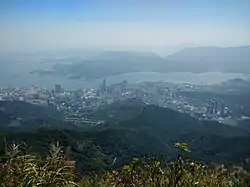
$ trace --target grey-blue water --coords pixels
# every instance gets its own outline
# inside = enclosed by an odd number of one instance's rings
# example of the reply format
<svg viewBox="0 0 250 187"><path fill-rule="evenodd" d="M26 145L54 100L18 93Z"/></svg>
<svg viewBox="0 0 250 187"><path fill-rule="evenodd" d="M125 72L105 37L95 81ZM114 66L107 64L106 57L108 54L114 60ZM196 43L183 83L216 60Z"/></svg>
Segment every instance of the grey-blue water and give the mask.
<svg viewBox="0 0 250 187"><path fill-rule="evenodd" d="M121 81L126 80L131 83L146 81L163 81L177 83L203 84L216 84L230 79L237 78L241 78L245 79L250 77L249 75L226 73L213 72L200 74L186 73L181 73L175 72L162 74L164 73L150 72L142 72L140 73L128 73L115 76L106 77L108 84L116 83ZM32 75L28 73L12 74L5 72L6 73L1 73L0 78L0 87L13 87L28 86L37 85L51 89L56 84L62 84L63 87L71 90L81 88L88 88L93 87L91 88L97 87L102 83L102 79L89 80L79 79L69 79L65 77L52 75L40 76L36 75Z"/></svg>
<svg viewBox="0 0 250 187"><path fill-rule="evenodd" d="M62 84L63 87L72 90L72 89L96 87L100 85L103 79L88 80L80 79L68 79L67 77L52 75L40 76L36 74L30 74L29 72L36 69L51 69L53 64L41 63L34 63L34 59L28 59L25 63L21 62L11 63L0 63L0 87L11 87L28 86L37 85L51 89L56 84ZM237 78L250 79L250 75L234 73L227 73L213 72L198 74L191 73L185 72L161 73L153 72L137 72L133 73L127 73L115 76L106 77L108 84L116 83L121 81L126 80L131 83L146 81L163 81L177 83L204 84L216 84L230 79Z"/></svg>

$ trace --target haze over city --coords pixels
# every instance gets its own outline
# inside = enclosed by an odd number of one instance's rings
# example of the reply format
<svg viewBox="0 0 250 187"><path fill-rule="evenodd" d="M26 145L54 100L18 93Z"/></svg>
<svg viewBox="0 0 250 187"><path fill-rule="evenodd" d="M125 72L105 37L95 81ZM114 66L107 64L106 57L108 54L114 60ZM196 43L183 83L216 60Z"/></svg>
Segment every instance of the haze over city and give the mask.
<svg viewBox="0 0 250 187"><path fill-rule="evenodd" d="M110 186L161 187L249 187L250 177L250 0L0 0L0 185L7 187L25 186L98 187Z"/></svg>
<svg viewBox="0 0 250 187"><path fill-rule="evenodd" d="M111 0L101 0L81 1L77 0L69 1L65 0L59 1L52 1L48 0L40 1L26 0L28 1L12 0L4 0L0 2L0 30L1 52L21 51L75 49L80 49L88 47L123 47L132 47L136 48L151 47L166 47L178 49L195 46L222 46L222 47L247 45L250 43L250 1L246 0L224 0L218 1L212 0L208 1L188 0L190 1L136 0L119 1Z"/></svg>

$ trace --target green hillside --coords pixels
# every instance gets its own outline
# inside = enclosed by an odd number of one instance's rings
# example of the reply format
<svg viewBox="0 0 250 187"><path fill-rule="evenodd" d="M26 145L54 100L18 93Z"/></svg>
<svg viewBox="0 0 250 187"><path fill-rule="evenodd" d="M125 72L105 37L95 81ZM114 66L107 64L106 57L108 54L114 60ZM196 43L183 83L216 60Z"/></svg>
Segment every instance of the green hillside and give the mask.
<svg viewBox="0 0 250 187"><path fill-rule="evenodd" d="M189 115L180 113L169 109L148 105L138 105L141 107L136 107L129 102L128 107L124 104L120 107L111 106L111 110L116 107L116 114L122 117L122 112L129 108L132 115L120 121L115 120L98 126L87 129L68 128L68 130L55 126L39 128L32 131L7 131L4 135L8 142L25 142L28 146L27 148L29 152L35 152L45 156L45 154L51 142L59 142L63 146L71 149L71 153L77 164L77 171L88 175L99 174L107 170L118 169L123 165L130 162L132 158L145 156L164 157L171 159L176 157L176 152L172 145L176 142L180 141L187 142L192 152L190 159L203 161L209 164L213 163L230 165L234 164L243 166L248 169L249 164L244 161L249 157L250 149L250 139L249 132L241 128L224 125L217 122L209 121L199 121ZM1 144L1 153L4 153L3 141ZM99 113L102 117L106 115L108 107L103 115ZM114 158L116 162L112 164Z"/></svg>

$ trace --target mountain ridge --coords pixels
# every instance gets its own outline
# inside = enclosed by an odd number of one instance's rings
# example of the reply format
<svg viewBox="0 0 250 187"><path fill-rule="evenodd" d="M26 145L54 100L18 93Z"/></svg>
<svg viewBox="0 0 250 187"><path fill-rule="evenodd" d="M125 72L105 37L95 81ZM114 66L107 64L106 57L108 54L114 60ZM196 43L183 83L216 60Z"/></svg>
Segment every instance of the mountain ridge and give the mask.
<svg viewBox="0 0 250 187"><path fill-rule="evenodd" d="M101 78L109 76L114 76L125 73L138 72L158 72L162 73L175 72L182 72L201 73L210 72L237 73L243 73L250 74L250 45L234 47L213 47L209 46L205 47L195 47L187 48L163 58L151 52L142 52L120 51L105 51L88 59L81 59L67 58L63 61L71 63L61 63L56 60L51 72L40 70L33 71L33 73L37 73L41 75L51 73L58 75L78 78L95 79Z"/></svg>

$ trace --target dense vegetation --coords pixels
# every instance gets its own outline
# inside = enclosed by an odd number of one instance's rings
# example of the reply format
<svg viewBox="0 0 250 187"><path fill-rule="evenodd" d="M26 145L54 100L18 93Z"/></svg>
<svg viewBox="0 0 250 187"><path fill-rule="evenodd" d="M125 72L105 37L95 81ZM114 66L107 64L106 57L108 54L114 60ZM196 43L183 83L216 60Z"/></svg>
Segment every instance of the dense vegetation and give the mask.
<svg viewBox="0 0 250 187"><path fill-rule="evenodd" d="M77 182L81 186L91 185L108 186L113 182L117 186L124 184L132 186L143 186L147 183L152 186L174 186L169 184L174 172L183 172L177 186L193 186L195 180L201 185L214 186L227 186L226 180L229 180L230 185L242 179L238 174L234 177L232 175L238 172L247 174L242 169L234 168L235 164L247 170L249 169L250 141L249 131L245 131L249 124L248 120L238 127L232 127L215 122L209 121L199 121L187 115L165 108L147 105L131 101L127 101L98 110L93 116L104 120L108 122L97 127L78 129L64 129L65 123L61 126L38 126L31 130L25 125L22 131L17 130L13 128L2 131L2 139L5 141L0 141L0 152L2 167L16 167L18 162L18 167L26 167L23 162L27 162L27 170L31 170L28 166L33 167L33 174L37 175L32 184L39 183L35 180L46 181L40 185L55 185L48 182L54 181L49 177L55 177L57 182L61 185L71 185L59 177L65 176L67 181ZM48 153L53 149L59 149L58 144L49 149L51 142L60 142L60 144L65 150L64 156L61 155L60 159L64 159L59 163L67 164L66 174L55 174L48 161ZM178 165L163 165L178 157L178 151L173 146L174 142L182 141L188 143L191 153L188 159L181 165L178 159L174 162ZM31 180L32 177L26 176L26 174L14 175L18 178L13 178L14 168L3 175L3 180L18 181ZM13 147L21 149L15 156L10 158L8 153L6 157L5 145L11 145L13 141L17 144ZM190 164L195 161L203 162L196 165L204 169L197 169L194 176L190 169ZM1 119L10 119L8 110L1 110L2 114ZM48 179L42 179L42 173L36 174L38 170L45 173L43 177L48 177ZM27 113L20 115L17 110L17 114L21 117L29 116ZM161 171L156 175L151 172ZM32 114L37 115L33 108ZM141 159L132 161L135 157ZM226 167L219 167L222 163ZM8 106L17 106L8 103ZM94 180L93 176L99 176ZM178 170L173 169L178 166ZM230 171L224 169L231 168ZM18 146L19 144L27 146ZM153 165L157 162L157 166ZM157 179L159 183L155 183ZM2 120L0 125L3 125Z"/></svg>
<svg viewBox="0 0 250 187"><path fill-rule="evenodd" d="M167 162L163 160L158 160L151 157L139 159L135 157L132 162L121 169L111 171L93 178L77 175L75 166L75 162L71 160L69 153L68 155L69 150L63 153L63 149L58 143L52 144L46 157L42 159L39 155L28 153L24 154L21 150L23 145L14 143L6 150L5 161L0 164L0 182L3 187L32 186L68 186L81 186L85 187L92 186L125 186L152 187L156 186L175 187L191 187L195 186L200 187L231 187L246 187L250 185L250 175L240 167L233 167L229 169L223 166L209 167L201 163L192 162L188 159L179 154L176 160L171 162ZM185 143L176 143L175 146L187 153L189 151Z"/></svg>
<svg viewBox="0 0 250 187"><path fill-rule="evenodd" d="M55 107L49 106L46 107L32 104L27 102L21 101L0 101L0 131L13 131L17 132L18 131L22 131L26 132L32 130L36 130L41 127L61 128L68 129L72 129L72 128L77 130L77 127L69 123L66 123L63 119L63 114L57 110L56 111ZM13 129L10 124L14 121L18 121L20 125L16 126Z"/></svg>

